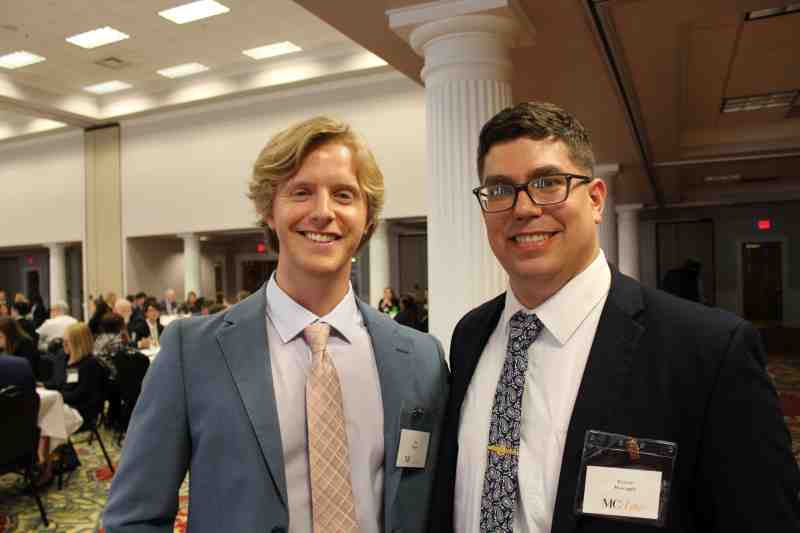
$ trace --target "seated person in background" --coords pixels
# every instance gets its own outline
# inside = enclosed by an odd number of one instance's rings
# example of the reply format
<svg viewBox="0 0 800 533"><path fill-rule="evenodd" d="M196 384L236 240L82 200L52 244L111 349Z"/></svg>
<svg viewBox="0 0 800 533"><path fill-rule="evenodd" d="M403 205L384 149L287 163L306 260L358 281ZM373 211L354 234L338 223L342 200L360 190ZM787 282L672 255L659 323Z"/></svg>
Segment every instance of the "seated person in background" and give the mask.
<svg viewBox="0 0 800 533"><path fill-rule="evenodd" d="M106 389L109 405L108 420L115 424L119 420L120 406L120 394L117 382L117 366L114 358L119 354L128 350L129 340L125 320L121 315L112 312L107 314L102 318L100 328L102 333L95 338L93 352L99 363L104 367L109 378ZM130 301L118 299L114 308L125 308L127 303L127 309L130 314Z"/></svg>
<svg viewBox="0 0 800 533"><path fill-rule="evenodd" d="M116 369L113 362L113 357L118 353L127 349L128 343L128 337L123 317L113 312L109 312L101 318L100 327L101 333L95 337L92 351L100 364L106 369L111 379L116 379ZM118 300L118 302L125 300Z"/></svg>
<svg viewBox="0 0 800 533"><path fill-rule="evenodd" d="M118 296L112 291L108 291L103 297L103 299L108 306L113 309L113 307L116 302L118 298Z"/></svg>
<svg viewBox="0 0 800 533"><path fill-rule="evenodd" d="M200 303L197 295L195 291L191 291L187 293L187 294L185 303L181 306L183 312L192 314L196 314L200 312Z"/></svg>
<svg viewBox="0 0 800 533"><path fill-rule="evenodd" d="M16 386L25 394L31 394L35 393L35 380L32 369L26 359L19 357L2 353L2 348L0 348L0 389L10 386Z"/></svg>
<svg viewBox="0 0 800 533"><path fill-rule="evenodd" d="M158 303L154 300L148 300L144 305L145 320L130 324L129 329L131 337L135 339L138 347L142 349L160 346L159 341L163 328L159 320L160 313Z"/></svg>
<svg viewBox="0 0 800 533"><path fill-rule="evenodd" d="M11 316L16 319L19 324L28 336L36 342L38 342L38 333L36 332L36 328L32 320L28 318L30 311L30 304L26 301L19 301L14 304L11 311Z"/></svg>
<svg viewBox="0 0 800 533"><path fill-rule="evenodd" d="M4 302L0 302L0 317L5 316L10 316L10 310L8 304Z"/></svg>
<svg viewBox="0 0 800 533"><path fill-rule="evenodd" d="M92 339L88 326L80 321L66 328L63 339L64 352L68 355L66 379L61 389L64 402L64 417L67 435L70 435L96 418L103 400L103 370L91 355ZM48 485L53 479L53 467L50 455L50 437L41 437L39 444L40 477L37 481L38 486Z"/></svg>
<svg viewBox="0 0 800 533"><path fill-rule="evenodd" d="M130 318L128 322L132 321L136 319L140 319L144 320L144 309L143 311L144 304L147 299L147 293L140 291L134 296L133 305L133 309Z"/></svg>
<svg viewBox="0 0 800 533"><path fill-rule="evenodd" d="M105 377L102 366L92 354L93 343L91 334L87 325L81 322L68 326L64 338L64 351L69 357L67 364L67 378L62 390L64 402L78 411L84 419L84 427L93 421L99 413L103 399L103 381Z"/></svg>
<svg viewBox="0 0 800 533"><path fill-rule="evenodd" d="M0 353L5 353L22 357L28 361L35 377L39 367L39 360L40 356L33 340L27 335L18 322L18 321L10 317L0 317Z"/></svg>
<svg viewBox="0 0 800 533"><path fill-rule="evenodd" d="M50 313L51 318L45 321L36 331L39 336L39 347L40 351L47 351L48 344L55 339L59 339L63 338L64 332L68 326L77 322L77 320L68 314L69 310L67 304L62 301L58 301L51 306Z"/></svg>
<svg viewBox="0 0 800 533"><path fill-rule="evenodd" d="M38 293L33 293L29 299L30 306L30 319L33 321L35 328L38 328L48 319L49 313L42 298Z"/></svg>
<svg viewBox="0 0 800 533"><path fill-rule="evenodd" d="M126 299L118 299L115 304L113 308L113 312L123 318L124 323L126 330L129 324L133 319L133 304Z"/></svg>
<svg viewBox="0 0 800 533"><path fill-rule="evenodd" d="M98 297L94 302L93 307L94 311L92 313L88 323L88 326L92 335L95 336L100 333L100 322L102 318L106 313L110 312L112 308L106 302L102 297Z"/></svg>
<svg viewBox="0 0 800 533"><path fill-rule="evenodd" d="M379 311L388 315L393 318L396 316L399 311L399 303L395 294L391 287L386 287L383 292L383 296L377 306Z"/></svg>
<svg viewBox="0 0 800 533"><path fill-rule="evenodd" d="M173 315L178 313L179 304L176 299L176 294L174 289L167 289L164 294L164 299L161 303L161 308L166 315Z"/></svg>
<svg viewBox="0 0 800 533"><path fill-rule="evenodd" d="M401 324L421 331L419 320L419 310L418 305L415 299L412 295L408 294L401 297L400 302L400 312L396 315L395 320Z"/></svg>

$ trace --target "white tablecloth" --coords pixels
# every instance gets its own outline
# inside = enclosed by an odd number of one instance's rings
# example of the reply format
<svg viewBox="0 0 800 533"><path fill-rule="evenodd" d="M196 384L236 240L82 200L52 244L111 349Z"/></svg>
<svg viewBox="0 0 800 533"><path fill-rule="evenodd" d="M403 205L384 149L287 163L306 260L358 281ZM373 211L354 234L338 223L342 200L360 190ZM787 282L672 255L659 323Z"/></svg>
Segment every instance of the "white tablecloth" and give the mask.
<svg viewBox="0 0 800 533"><path fill-rule="evenodd" d="M51 450L60 445L82 425L83 420L79 412L64 403L60 392L37 387L37 392L40 398L40 405L38 421L42 436L50 437L51 441L50 448Z"/></svg>

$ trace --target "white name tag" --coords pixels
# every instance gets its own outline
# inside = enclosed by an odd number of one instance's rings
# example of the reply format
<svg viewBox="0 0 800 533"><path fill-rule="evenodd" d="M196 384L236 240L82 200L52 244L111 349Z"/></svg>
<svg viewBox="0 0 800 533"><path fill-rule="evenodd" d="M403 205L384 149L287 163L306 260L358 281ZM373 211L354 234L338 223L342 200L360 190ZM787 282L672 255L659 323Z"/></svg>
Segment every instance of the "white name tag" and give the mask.
<svg viewBox="0 0 800 533"><path fill-rule="evenodd" d="M583 503L583 513L623 517L649 519L658 519L661 489L662 472L658 471L595 466L588 465L587 469Z"/></svg>
<svg viewBox="0 0 800 533"><path fill-rule="evenodd" d="M403 468L425 468L430 437L430 433L421 431L406 429L401 430L396 466Z"/></svg>
<svg viewBox="0 0 800 533"><path fill-rule="evenodd" d="M77 372L68 372L66 378L66 383L78 383L79 381L79 373Z"/></svg>

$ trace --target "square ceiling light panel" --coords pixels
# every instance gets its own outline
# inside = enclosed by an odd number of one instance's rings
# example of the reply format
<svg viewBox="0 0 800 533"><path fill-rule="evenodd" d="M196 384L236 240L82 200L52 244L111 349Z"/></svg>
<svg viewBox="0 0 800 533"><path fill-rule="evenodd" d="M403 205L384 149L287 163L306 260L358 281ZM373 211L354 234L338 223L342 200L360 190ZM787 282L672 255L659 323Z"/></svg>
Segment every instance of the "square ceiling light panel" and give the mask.
<svg viewBox="0 0 800 533"><path fill-rule="evenodd" d="M118 80L114 80L89 86L82 88L86 91L96 94L106 94L127 89L133 86L129 84Z"/></svg>
<svg viewBox="0 0 800 533"><path fill-rule="evenodd" d="M184 24L226 13L230 11L229 8L213 0L200 0L158 12L160 16L169 20L177 24Z"/></svg>
<svg viewBox="0 0 800 533"><path fill-rule="evenodd" d="M784 91L759 95L725 98L723 99L721 112L725 113L747 111L754 111L773 108L788 107L798 98L798 91Z"/></svg>
<svg viewBox="0 0 800 533"><path fill-rule="evenodd" d="M23 67L45 61L45 58L27 51L17 51L12 53L0 56L0 67L8 69L14 69Z"/></svg>
<svg viewBox="0 0 800 533"><path fill-rule="evenodd" d="M288 41L276 43L273 44L245 50L242 53L254 59L258 60L287 54L297 52L302 50L300 47Z"/></svg>
<svg viewBox="0 0 800 533"><path fill-rule="evenodd" d="M95 48L123 40L128 39L130 36L111 27L107 26L65 38L72 44L88 49Z"/></svg>
<svg viewBox="0 0 800 533"><path fill-rule="evenodd" d="M209 67L206 66L199 63L188 63L158 70L157 73L162 76L173 79L188 76L209 70Z"/></svg>

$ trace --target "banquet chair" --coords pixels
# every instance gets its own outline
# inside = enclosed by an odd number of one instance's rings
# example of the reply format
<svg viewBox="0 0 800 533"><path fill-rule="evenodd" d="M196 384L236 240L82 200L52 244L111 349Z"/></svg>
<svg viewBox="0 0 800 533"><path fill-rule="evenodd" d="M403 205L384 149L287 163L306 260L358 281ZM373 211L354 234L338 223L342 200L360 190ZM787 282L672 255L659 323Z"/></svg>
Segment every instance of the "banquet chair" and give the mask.
<svg viewBox="0 0 800 533"><path fill-rule="evenodd" d="M35 498L44 526L49 526L46 512L36 486L33 468L37 459L37 450L39 438L39 429L37 423L39 407L39 396L27 394L17 387L12 385L0 389L0 454L0 475L10 473L16 473L24 476L28 490Z"/></svg>
<svg viewBox="0 0 800 533"><path fill-rule="evenodd" d="M95 360L95 364L96 394L91 409L83 414L84 420L83 424L73 435L89 432L89 437L88 444L92 445L94 439L97 439L109 468L113 474L115 469L102 439L98 430L99 421L105 408L107 383L109 378L107 370L103 367ZM77 457L77 452L72 441L72 437L68 437L66 444ZM58 484L60 490L63 486L62 477L63 471L59 470L59 477Z"/></svg>
<svg viewBox="0 0 800 533"><path fill-rule="evenodd" d="M120 445L127 430L132 413L141 391L142 383L150 365L150 360L141 352L134 350L126 350L118 353L114 358L114 363L117 369L117 383L119 390L121 403L120 410L120 419L116 425L116 440Z"/></svg>

